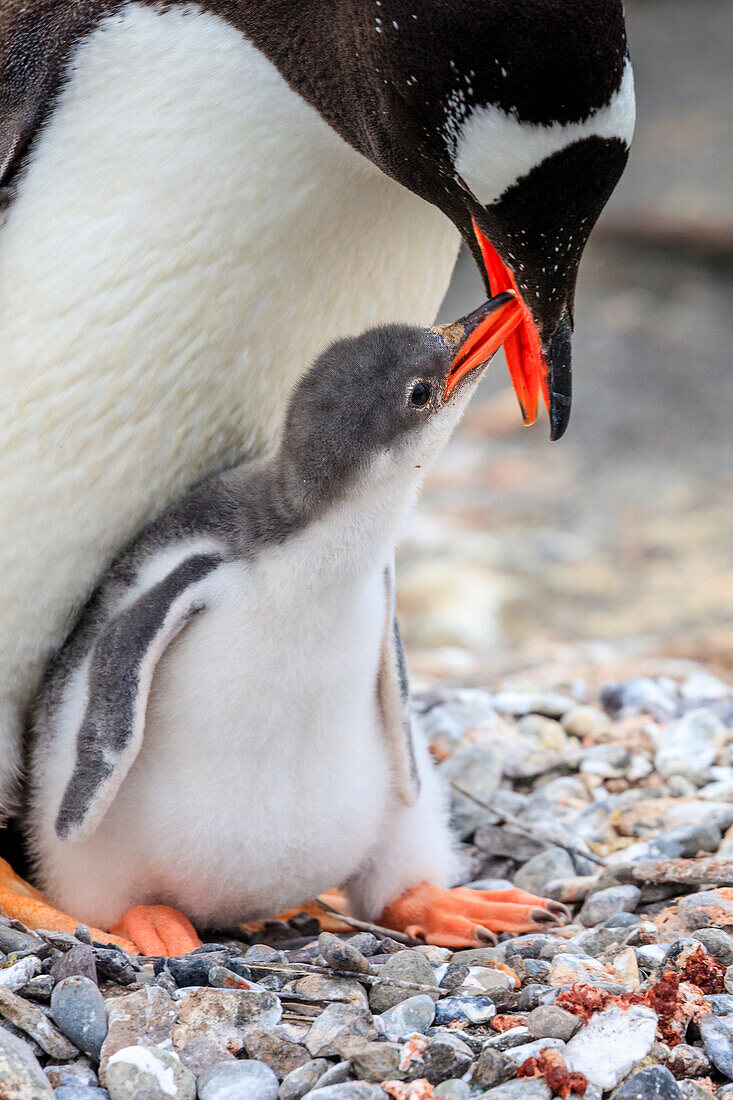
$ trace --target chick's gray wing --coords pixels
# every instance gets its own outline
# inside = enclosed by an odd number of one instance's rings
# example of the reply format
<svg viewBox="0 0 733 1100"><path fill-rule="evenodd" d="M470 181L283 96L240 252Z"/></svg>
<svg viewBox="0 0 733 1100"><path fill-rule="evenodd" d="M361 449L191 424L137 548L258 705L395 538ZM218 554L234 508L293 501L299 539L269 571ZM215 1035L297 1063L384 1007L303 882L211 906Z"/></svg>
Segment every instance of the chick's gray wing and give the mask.
<svg viewBox="0 0 733 1100"><path fill-rule="evenodd" d="M395 609L395 589L394 566L385 569L386 612L377 688L384 733L393 763L398 793L402 801L409 806L414 805L419 795L420 783L413 741L412 719L409 703L409 684L403 647Z"/></svg>
<svg viewBox="0 0 733 1100"><path fill-rule="evenodd" d="M112 617L99 634L88 657L86 703L76 733L76 750L74 767L62 799L55 826L58 837L65 841L81 839L95 830L114 799L142 745L148 696L156 666L167 646L192 617L206 607L206 580L223 560L215 553L191 555L131 604Z"/></svg>

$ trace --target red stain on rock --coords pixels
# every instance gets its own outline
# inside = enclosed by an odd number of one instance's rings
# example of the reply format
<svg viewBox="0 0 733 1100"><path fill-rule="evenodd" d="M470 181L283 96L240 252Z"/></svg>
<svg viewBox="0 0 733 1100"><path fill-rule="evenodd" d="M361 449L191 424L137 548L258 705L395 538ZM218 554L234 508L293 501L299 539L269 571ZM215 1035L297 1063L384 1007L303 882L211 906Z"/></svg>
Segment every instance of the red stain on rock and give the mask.
<svg viewBox="0 0 733 1100"><path fill-rule="evenodd" d="M498 1032L504 1032L516 1027L525 1025L525 1018L521 1016L506 1014L500 1014L493 1017L491 1021L491 1027Z"/></svg>
<svg viewBox="0 0 733 1100"><path fill-rule="evenodd" d="M726 968L711 955L701 945L688 956L680 971L680 979L690 983L705 993L716 994L725 992L724 979Z"/></svg>
<svg viewBox="0 0 733 1100"><path fill-rule="evenodd" d="M523 1062L517 1072L517 1077L540 1077L544 1078L553 1095L560 1096L565 1100L571 1091L582 1097L587 1089L588 1082L583 1074L569 1071L560 1053L550 1048L543 1048L537 1057L530 1057Z"/></svg>
<svg viewBox="0 0 733 1100"><path fill-rule="evenodd" d="M434 1096L433 1087L427 1079L422 1078L407 1082L403 1082L396 1080L381 1081L381 1088L396 1100L429 1100Z"/></svg>

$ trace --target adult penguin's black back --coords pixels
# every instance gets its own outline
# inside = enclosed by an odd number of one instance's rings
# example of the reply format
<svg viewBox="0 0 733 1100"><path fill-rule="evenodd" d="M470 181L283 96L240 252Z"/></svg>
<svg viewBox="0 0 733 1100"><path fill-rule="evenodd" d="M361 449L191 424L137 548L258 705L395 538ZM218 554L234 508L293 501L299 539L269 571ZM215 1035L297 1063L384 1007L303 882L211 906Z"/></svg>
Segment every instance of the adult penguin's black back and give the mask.
<svg viewBox="0 0 733 1100"><path fill-rule="evenodd" d="M12 809L22 716L48 654L65 637L73 616L108 561L143 522L203 476L272 443L295 377L329 340L383 321L431 321L447 285L461 235L468 242L494 292L514 281L528 308L508 352L513 379L528 421L544 385L554 435L562 434L569 410L570 328L577 263L588 233L622 170L633 125L633 89L619 0L336 0L208 0L198 3L115 0L4 0L0 12L0 181L5 209L0 234L0 330L4 335L0 383L0 564L4 593L0 606L0 813Z"/></svg>

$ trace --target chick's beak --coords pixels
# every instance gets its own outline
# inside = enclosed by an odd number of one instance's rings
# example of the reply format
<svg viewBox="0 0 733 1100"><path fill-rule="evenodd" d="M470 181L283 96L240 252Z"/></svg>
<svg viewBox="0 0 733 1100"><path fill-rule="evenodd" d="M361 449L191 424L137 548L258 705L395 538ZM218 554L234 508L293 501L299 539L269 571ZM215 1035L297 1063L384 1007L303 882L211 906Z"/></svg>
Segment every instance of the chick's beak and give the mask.
<svg viewBox="0 0 733 1100"><path fill-rule="evenodd" d="M513 273L473 219L473 228L481 253L491 293L495 295L510 289L515 292L521 312L519 321L505 341L504 349L512 383L520 405L525 425L535 422L540 390L549 413L552 440L560 439L569 421L571 399L570 340L570 322L566 309L547 347L543 349L536 323L519 290Z"/></svg>
<svg viewBox="0 0 733 1100"><path fill-rule="evenodd" d="M521 304L515 292L510 290L496 295L472 313L454 323L437 327L435 331L441 335L446 345L454 353L444 390L444 399L448 397L460 380L473 370L487 362L522 321L523 314Z"/></svg>

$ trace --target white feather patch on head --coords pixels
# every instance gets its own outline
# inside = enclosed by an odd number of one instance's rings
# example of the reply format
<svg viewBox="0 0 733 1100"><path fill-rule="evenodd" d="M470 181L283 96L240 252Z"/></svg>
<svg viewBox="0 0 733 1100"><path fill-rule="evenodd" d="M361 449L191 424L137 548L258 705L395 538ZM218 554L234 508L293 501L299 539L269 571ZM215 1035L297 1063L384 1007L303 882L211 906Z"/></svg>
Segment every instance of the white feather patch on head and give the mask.
<svg viewBox="0 0 733 1100"><path fill-rule="evenodd" d="M630 145L635 122L634 78L631 63L627 59L620 85L606 105L594 111L584 121L564 124L556 122L546 125L521 122L511 114L491 104L478 107L470 113L459 129L455 142L453 160L455 169L481 204L487 206L493 204L517 181L548 157L576 142L589 137L618 138Z"/></svg>

